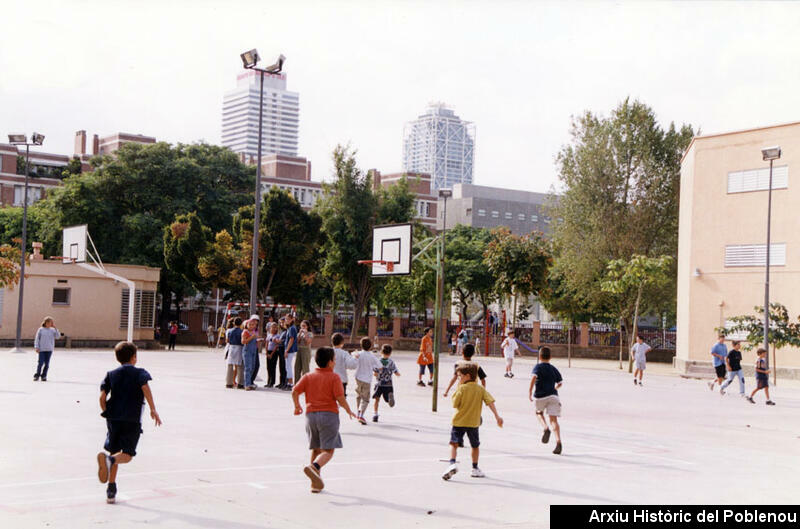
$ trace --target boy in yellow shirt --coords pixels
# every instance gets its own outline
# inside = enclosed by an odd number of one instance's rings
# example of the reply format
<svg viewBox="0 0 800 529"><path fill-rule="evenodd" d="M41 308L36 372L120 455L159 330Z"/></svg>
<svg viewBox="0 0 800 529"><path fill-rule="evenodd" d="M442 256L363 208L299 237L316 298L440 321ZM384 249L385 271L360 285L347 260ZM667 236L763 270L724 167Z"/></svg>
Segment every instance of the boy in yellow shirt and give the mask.
<svg viewBox="0 0 800 529"><path fill-rule="evenodd" d="M463 440L465 433L469 439L471 447L472 465L471 477L481 478L486 476L478 467L480 439L479 441L479 428L481 421L482 404L485 403L492 411L499 427L503 427L503 420L497 412L494 399L482 385L475 383L478 376L478 368L476 364L468 364L458 367L459 385L452 397L453 407L457 410L453 417L450 443L451 453L448 468L442 476L443 480L448 480L457 473L456 456L459 444L463 444Z"/></svg>

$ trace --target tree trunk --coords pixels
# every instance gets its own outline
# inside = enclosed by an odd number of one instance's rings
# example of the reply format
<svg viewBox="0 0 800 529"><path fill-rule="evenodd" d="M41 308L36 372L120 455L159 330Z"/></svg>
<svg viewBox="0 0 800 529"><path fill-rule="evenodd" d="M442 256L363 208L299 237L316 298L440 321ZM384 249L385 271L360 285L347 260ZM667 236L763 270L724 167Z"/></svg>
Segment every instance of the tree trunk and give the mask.
<svg viewBox="0 0 800 529"><path fill-rule="evenodd" d="M624 343L622 330L623 326L623 320L621 317L619 320L619 369L622 370L623 368L623 341Z"/></svg>
<svg viewBox="0 0 800 529"><path fill-rule="evenodd" d="M638 333L638 319L640 302L643 288L643 282L639 287L635 304L634 313L634 317L632 325L633 326L632 333L630 336L628 347L629 361L629 373L632 373L633 369L633 357L631 349L632 347L632 343L635 340Z"/></svg>
<svg viewBox="0 0 800 529"><path fill-rule="evenodd" d="M272 282L276 273L277 268L272 268L270 274L262 299L266 300L267 296L268 297Z"/></svg>

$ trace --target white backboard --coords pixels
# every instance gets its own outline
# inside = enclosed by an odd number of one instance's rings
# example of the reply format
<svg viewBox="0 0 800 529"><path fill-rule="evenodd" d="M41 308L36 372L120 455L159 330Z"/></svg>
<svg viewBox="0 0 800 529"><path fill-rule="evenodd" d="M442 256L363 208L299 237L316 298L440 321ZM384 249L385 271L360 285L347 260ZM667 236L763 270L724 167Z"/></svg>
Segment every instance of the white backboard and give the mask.
<svg viewBox="0 0 800 529"><path fill-rule="evenodd" d="M406 275L410 274L411 268L412 234L412 224L394 224L392 225L375 226L373 230L373 247L372 260L379 260L388 261L394 264L393 271L389 272L385 266L380 264L372 264L372 276Z"/></svg>
<svg viewBox="0 0 800 529"><path fill-rule="evenodd" d="M79 263L86 262L87 240L87 225L78 225L64 228L62 242L62 263Z"/></svg>

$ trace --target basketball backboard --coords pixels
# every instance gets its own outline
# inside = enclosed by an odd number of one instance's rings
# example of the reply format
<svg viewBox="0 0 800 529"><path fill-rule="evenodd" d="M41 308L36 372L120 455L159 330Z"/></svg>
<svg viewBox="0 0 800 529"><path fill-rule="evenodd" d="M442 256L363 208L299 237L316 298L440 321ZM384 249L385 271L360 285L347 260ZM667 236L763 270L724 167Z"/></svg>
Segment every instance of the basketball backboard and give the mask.
<svg viewBox="0 0 800 529"><path fill-rule="evenodd" d="M87 225L80 225L63 228L62 253L62 263L81 263L86 262L87 242Z"/></svg>
<svg viewBox="0 0 800 529"><path fill-rule="evenodd" d="M411 269L412 235L412 224L395 224L390 225L375 226L373 230L373 244L372 261L385 261L393 263L393 271L388 271L387 266L377 263L372 263L372 276L408 275Z"/></svg>

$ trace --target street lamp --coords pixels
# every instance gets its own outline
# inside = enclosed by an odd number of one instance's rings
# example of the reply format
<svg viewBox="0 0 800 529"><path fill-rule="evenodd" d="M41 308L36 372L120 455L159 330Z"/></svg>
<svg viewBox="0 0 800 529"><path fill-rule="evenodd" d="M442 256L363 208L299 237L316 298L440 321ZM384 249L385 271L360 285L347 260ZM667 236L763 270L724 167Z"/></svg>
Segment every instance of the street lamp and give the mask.
<svg viewBox="0 0 800 529"><path fill-rule="evenodd" d="M257 290L258 266L260 210L261 202L261 169L262 147L263 106L264 73L274 74L279 73L282 69L285 58L282 54L278 57L276 63L266 68L257 68L260 57L256 49L252 49L240 55L244 68L258 71L260 76L259 107L257 162L257 174L255 192L255 200L253 244L250 295L249 301L251 314L255 312L257 301Z"/></svg>
<svg viewBox="0 0 800 529"><path fill-rule="evenodd" d="M25 274L25 265L26 263L25 254L27 243L27 216L28 194L29 172L29 149L30 145L42 145L44 139L44 135L34 132L32 135L32 140L29 144L26 134L12 134L8 135L9 143L13 145L26 145L26 151L25 175L23 201L22 239L21 244L20 271L20 277L17 318L16 326L15 343L14 348L9 352L16 353L25 353L21 346L21 334L23 307L23 301Z"/></svg>
<svg viewBox="0 0 800 529"><path fill-rule="evenodd" d="M765 298L764 311L764 348L767 352L766 357L766 367L769 368L769 354L768 341L769 319L770 317L769 312L770 308L769 301L770 252L771 232L770 234L771 222L771 205L772 193L773 171L773 161L781 158L781 148L778 146L767 147L762 149L762 159L770 162L768 194L767 229L766 252Z"/></svg>

